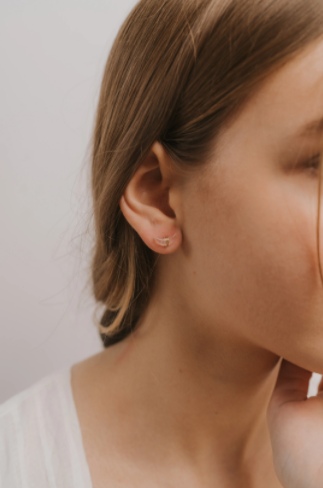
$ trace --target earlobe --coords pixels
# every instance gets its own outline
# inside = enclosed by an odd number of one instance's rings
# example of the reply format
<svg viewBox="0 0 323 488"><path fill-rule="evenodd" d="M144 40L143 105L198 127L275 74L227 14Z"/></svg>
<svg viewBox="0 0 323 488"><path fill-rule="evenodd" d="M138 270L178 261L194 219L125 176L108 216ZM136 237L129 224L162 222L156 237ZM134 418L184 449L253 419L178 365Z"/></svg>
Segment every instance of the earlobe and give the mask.
<svg viewBox="0 0 323 488"><path fill-rule="evenodd" d="M173 220L168 217L162 221L156 218L150 221L146 219L141 215L138 215L128 204L124 196L120 200L120 207L124 216L129 223L140 236L147 246L155 252L162 254L170 254L180 247L182 240L182 233L179 227L178 229Z"/></svg>

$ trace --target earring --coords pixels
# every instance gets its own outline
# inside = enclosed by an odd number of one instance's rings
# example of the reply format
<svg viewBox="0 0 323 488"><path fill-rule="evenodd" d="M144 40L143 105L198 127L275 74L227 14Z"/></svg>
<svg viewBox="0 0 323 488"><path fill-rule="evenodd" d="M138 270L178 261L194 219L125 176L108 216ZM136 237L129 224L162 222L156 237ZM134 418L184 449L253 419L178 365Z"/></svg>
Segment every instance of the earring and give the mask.
<svg viewBox="0 0 323 488"><path fill-rule="evenodd" d="M164 247L168 247L173 241L173 240L176 235L175 233L172 237L156 238L155 239L156 242L160 245Z"/></svg>

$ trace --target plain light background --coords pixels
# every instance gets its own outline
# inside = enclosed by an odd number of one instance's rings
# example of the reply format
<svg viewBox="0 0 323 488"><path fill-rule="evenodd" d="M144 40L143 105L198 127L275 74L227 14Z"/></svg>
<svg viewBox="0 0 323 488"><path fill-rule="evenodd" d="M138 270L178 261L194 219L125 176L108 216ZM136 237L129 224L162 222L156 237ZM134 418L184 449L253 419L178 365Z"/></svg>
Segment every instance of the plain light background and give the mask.
<svg viewBox="0 0 323 488"><path fill-rule="evenodd" d="M91 242L87 235L89 161L87 157L97 99L104 66L113 41L123 21L137 1L129 0L1 0L0 17L1 100L0 135L1 178L0 185L0 403L50 373L79 361L101 350L102 346L92 319L94 303L84 289L86 283L87 250ZM320 377L316 375L312 381L311 394L315 394L315 388Z"/></svg>
<svg viewBox="0 0 323 488"><path fill-rule="evenodd" d="M0 237L0 403L50 373L79 361L102 350L101 343L92 319L94 303L84 289L86 282L87 251L90 241L86 234L88 214L87 178L89 173L88 149L103 70L113 41L122 23L135 4L136 0L1 0L0 7L0 108Z"/></svg>

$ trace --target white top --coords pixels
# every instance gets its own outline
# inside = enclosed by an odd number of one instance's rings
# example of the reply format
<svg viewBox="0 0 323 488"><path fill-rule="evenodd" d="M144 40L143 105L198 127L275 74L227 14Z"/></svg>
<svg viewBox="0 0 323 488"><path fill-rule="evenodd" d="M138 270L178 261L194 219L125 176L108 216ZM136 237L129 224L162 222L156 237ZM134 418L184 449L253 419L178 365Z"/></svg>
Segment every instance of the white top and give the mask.
<svg viewBox="0 0 323 488"><path fill-rule="evenodd" d="M90 474L84 450L80 427L71 387L71 369L67 368L59 371L43 379L0 405L0 488L92 488Z"/></svg>

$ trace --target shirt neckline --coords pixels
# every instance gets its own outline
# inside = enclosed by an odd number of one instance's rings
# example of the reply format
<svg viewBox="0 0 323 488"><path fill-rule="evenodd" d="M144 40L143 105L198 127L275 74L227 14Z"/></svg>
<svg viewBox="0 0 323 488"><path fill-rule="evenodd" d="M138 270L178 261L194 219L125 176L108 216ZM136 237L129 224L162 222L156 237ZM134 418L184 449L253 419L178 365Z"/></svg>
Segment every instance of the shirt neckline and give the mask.
<svg viewBox="0 0 323 488"><path fill-rule="evenodd" d="M67 408L72 432L76 447L79 460L83 468L82 474L83 488L93 488L93 484L91 478L89 467L86 457L83 441L81 429L79 419L74 399L71 382L71 371L72 365L70 367L62 371L63 379L63 383L66 395L67 403Z"/></svg>

